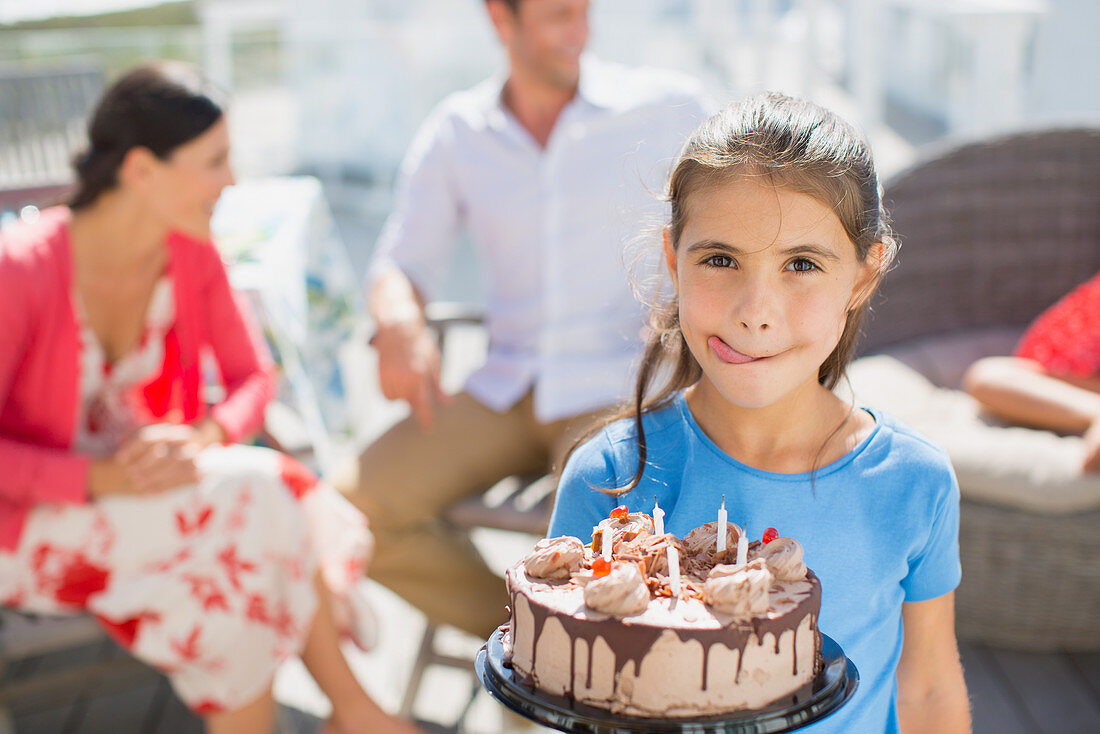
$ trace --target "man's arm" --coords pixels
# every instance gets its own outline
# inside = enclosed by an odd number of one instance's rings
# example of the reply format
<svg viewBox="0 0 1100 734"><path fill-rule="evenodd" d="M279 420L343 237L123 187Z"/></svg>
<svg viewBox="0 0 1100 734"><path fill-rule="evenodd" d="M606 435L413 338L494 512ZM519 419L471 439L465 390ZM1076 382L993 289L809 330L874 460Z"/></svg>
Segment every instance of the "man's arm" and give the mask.
<svg viewBox="0 0 1100 734"><path fill-rule="evenodd" d="M424 299L406 275L396 268L390 268L377 276L368 296L368 308L377 329L371 341L379 356L379 381L384 396L391 400L404 400L408 402L421 427L425 430L431 430L434 424L433 406L435 401L448 399L441 386L441 359L435 337L427 327L424 311Z"/></svg>
<svg viewBox="0 0 1100 734"><path fill-rule="evenodd" d="M903 734L965 734L971 731L968 696L954 631L954 591L927 601L904 603L902 611L904 635L903 648L897 671L898 689L898 716Z"/></svg>
<svg viewBox="0 0 1100 734"><path fill-rule="evenodd" d="M422 429L432 429L434 400L445 397L440 385L440 356L436 341L425 322L424 305L431 292L445 277L460 225L457 185L452 174L451 148L455 144L446 100L431 114L418 131L402 164L395 195L394 209L381 232L369 267L367 305L377 330L371 342L379 354L379 381L383 393L388 399L408 401Z"/></svg>

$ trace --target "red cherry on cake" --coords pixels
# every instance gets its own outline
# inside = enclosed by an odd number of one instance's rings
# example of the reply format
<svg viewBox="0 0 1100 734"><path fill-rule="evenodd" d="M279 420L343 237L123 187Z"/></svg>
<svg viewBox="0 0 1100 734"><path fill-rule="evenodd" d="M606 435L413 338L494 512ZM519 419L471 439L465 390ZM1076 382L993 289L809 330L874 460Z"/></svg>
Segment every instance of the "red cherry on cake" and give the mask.
<svg viewBox="0 0 1100 734"><path fill-rule="evenodd" d="M629 512L627 505L620 505L612 510L610 513L610 517L613 519L621 520L626 518Z"/></svg>
<svg viewBox="0 0 1100 734"><path fill-rule="evenodd" d="M601 556L593 559L591 566L593 573L596 577L602 577L610 575L612 563Z"/></svg>
<svg viewBox="0 0 1100 734"><path fill-rule="evenodd" d="M762 537L762 541L764 544L768 544L779 537L779 534L776 528L772 527L768 527L764 532Z"/></svg>

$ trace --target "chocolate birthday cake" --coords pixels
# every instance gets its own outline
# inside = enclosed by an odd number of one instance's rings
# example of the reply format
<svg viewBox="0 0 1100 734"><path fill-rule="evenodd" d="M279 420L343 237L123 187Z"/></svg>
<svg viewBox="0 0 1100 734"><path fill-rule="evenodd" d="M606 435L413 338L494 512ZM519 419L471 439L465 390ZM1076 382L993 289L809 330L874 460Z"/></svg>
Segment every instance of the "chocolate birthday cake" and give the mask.
<svg viewBox="0 0 1100 734"><path fill-rule="evenodd" d="M503 641L516 677L539 691L621 714L645 717L696 717L760 708L792 694L811 682L819 666L821 638L817 628L821 588L817 577L803 565L801 544L768 531L762 541L742 542L741 559L735 551L743 531L736 524L726 523L726 550L719 550L718 522L702 525L681 539L669 534L656 534L651 516L619 508L595 528L590 545L568 536L540 540L533 551L505 574L511 598L511 619ZM610 537L610 561L603 548L604 537Z"/></svg>

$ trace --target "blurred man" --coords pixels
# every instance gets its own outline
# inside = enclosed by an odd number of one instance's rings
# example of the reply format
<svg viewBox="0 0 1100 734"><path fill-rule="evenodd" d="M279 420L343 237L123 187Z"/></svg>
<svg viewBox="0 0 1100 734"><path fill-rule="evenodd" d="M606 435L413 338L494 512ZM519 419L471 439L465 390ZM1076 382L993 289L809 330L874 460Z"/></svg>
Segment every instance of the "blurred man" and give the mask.
<svg viewBox="0 0 1100 734"><path fill-rule="evenodd" d="M387 398L409 402L413 415L387 432L360 456L357 484L346 493L370 517L378 548L369 573L437 621L449 623L486 638L506 617L504 581L491 573L469 541L438 521L444 508L511 475L551 470L595 414L627 395L645 313L632 294L623 247L667 219L660 197L670 164L689 133L705 116L696 82L668 72L629 69L581 56L589 36L588 0L486 0L487 11L509 61L502 75L444 100L421 127L403 165L394 209L383 230L368 274L369 310L378 328L372 342L378 352L381 389ZM433 334L426 328L424 308L445 275L462 228L473 236L487 289L488 357L456 397L446 397L440 385L440 357Z"/></svg>

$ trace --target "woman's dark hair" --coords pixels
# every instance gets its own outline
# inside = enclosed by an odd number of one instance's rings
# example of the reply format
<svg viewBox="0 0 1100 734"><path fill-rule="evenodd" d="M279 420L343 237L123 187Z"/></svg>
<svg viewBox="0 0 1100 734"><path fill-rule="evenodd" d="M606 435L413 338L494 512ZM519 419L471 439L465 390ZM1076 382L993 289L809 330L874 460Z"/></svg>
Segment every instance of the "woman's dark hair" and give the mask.
<svg viewBox="0 0 1100 734"><path fill-rule="evenodd" d="M835 387L852 359L866 305L894 257L898 245L882 205L869 145L858 132L834 113L808 101L768 92L730 105L705 121L687 141L670 176L667 197L672 209L668 230L672 246L677 247L688 216L693 192L707 187L724 184L746 176L811 196L835 212L862 263L866 262L875 243L882 243L874 276L848 314L845 327L836 347L819 368L818 382L830 390ZM674 297L651 307L650 330L638 374L632 403L591 430L574 445L573 450L608 423L625 418L634 419L639 458L634 476L627 486L604 490L618 495L637 487L645 468L647 453L642 416L667 405L677 393L700 379L703 371L689 349L680 328L678 299ZM659 380L662 384L651 396L650 391Z"/></svg>
<svg viewBox="0 0 1100 734"><path fill-rule="evenodd" d="M102 193L116 187L118 170L127 152L136 147L145 147L161 160L166 160L176 148L200 136L223 116L222 95L191 66L180 62L162 62L136 68L119 79L104 93L91 116L88 127L89 148L75 159L74 166L77 176L77 190L68 205L75 210L91 205Z"/></svg>

